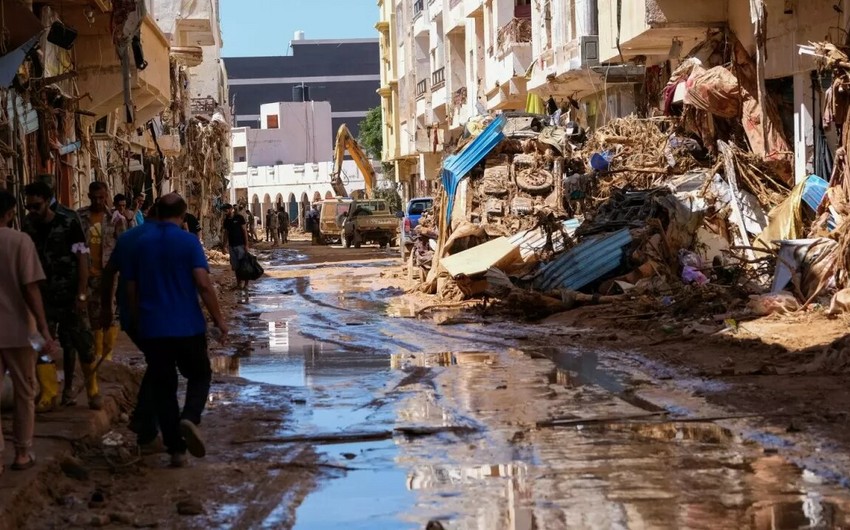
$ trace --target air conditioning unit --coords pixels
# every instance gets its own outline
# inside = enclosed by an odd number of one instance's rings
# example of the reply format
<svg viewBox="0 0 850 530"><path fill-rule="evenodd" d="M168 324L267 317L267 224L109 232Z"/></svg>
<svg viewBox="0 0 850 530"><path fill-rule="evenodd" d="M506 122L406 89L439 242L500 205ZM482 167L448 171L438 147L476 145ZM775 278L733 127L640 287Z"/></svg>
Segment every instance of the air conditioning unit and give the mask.
<svg viewBox="0 0 850 530"><path fill-rule="evenodd" d="M581 58L581 67L588 67L597 66L600 64L599 53L599 36L583 36L580 38Z"/></svg>
<svg viewBox="0 0 850 530"><path fill-rule="evenodd" d="M96 140L109 140L117 135L118 122L115 118L115 113L109 113L96 121L94 125L92 137Z"/></svg>

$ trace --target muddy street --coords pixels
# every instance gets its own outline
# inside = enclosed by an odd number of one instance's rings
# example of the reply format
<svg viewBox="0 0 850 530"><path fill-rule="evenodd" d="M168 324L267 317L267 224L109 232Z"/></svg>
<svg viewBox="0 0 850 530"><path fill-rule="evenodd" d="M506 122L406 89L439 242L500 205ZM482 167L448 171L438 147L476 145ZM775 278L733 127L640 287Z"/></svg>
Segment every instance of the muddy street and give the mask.
<svg viewBox="0 0 850 530"><path fill-rule="evenodd" d="M543 324L522 324L472 312L426 310L427 300L409 295L396 250L317 247L299 241L286 248L259 252L268 274L251 287L249 299L237 301L231 293L232 343L214 350L215 380L203 426L209 440L209 456L182 470L167 469L165 455L141 456L111 452L107 443L77 442L76 457L89 474L83 481L57 469L33 492L32 501L44 515L39 521L28 520L28 528L91 527L102 516L116 527L215 528L444 528L448 529L619 528L832 528L850 525L850 496L836 478L799 467L767 441L779 440L756 419L717 410L693 394L678 393L628 366L623 350L575 344L579 329ZM132 436L120 421L107 436L131 446ZM96 493L105 501L91 504ZM222 290L229 284L221 274Z"/></svg>

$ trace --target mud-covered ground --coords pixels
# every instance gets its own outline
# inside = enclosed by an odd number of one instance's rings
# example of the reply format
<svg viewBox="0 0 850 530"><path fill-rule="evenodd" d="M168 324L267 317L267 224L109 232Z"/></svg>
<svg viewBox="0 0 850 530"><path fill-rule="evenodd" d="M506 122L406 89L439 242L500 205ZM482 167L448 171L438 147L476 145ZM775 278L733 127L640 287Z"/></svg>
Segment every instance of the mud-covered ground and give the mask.
<svg viewBox="0 0 850 530"><path fill-rule="evenodd" d="M217 374L203 428L209 443L209 456L177 471L167 468L165 455L138 458L119 413L105 437L74 437L77 461L47 463L15 515L15 526L30 528L92 527L105 522L116 528L423 528L833 528L850 526L846 377L812 373L790 375L846 329L846 324L815 315L744 322L734 334L716 334L655 320L626 318L614 308L594 307L559 315L539 323L516 322L487 311L425 309L434 301L411 293L396 250L314 247L300 240L280 249L259 248L268 275L252 286L248 300L237 300L226 270L215 274L233 322L231 343L212 352ZM127 343L114 367L117 388L130 387L140 356ZM89 504L100 493L104 502Z"/></svg>

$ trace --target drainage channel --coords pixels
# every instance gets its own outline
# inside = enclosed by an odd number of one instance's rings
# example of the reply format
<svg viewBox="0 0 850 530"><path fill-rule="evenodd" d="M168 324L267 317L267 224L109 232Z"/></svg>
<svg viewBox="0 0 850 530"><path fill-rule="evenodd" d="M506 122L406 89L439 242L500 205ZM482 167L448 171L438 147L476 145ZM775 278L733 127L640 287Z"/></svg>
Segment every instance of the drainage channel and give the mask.
<svg viewBox="0 0 850 530"><path fill-rule="evenodd" d="M471 324L442 328L426 321L395 318L409 314L392 301L400 292L373 281L382 268L376 264L333 272L314 266L293 277L265 279L257 284L242 312L242 341L236 356L216 360L216 366L250 380L278 386L281 398L299 403L280 435L397 431L389 440L322 445L317 448L330 469L317 490L304 501L296 513L295 528L426 528L488 529L493 528L832 528L850 525L850 495L713 423L659 421L649 415L660 408L633 395L627 379L601 365L593 351L560 351L498 338L493 327ZM397 429L407 426L428 426L430 435L408 436ZM454 425L467 428L463 433L440 430ZM270 517L265 526L272 528L281 523ZM563 421L539 427L554 417Z"/></svg>

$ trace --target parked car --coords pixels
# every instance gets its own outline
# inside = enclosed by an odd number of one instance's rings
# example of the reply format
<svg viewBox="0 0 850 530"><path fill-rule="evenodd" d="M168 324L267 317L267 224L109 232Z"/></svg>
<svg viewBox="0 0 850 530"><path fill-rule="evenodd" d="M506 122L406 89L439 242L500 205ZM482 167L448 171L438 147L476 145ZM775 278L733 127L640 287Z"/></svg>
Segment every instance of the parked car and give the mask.
<svg viewBox="0 0 850 530"><path fill-rule="evenodd" d="M403 213L402 242L401 249L404 257L408 254L406 252L413 243L412 238L412 234L417 225L422 214L433 206L433 197L422 197L412 199L408 202Z"/></svg>

